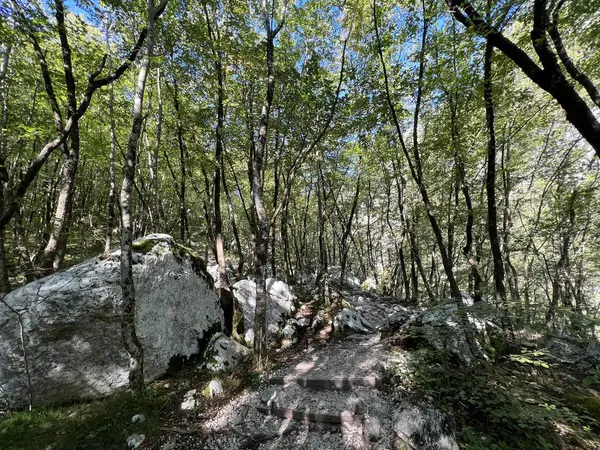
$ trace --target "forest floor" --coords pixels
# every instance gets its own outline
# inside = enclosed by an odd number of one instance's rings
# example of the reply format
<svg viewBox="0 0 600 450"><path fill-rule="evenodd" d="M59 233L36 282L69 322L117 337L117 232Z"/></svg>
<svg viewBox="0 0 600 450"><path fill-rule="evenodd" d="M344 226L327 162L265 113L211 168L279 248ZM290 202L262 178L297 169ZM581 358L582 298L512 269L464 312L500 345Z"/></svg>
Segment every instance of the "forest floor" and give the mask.
<svg viewBox="0 0 600 450"><path fill-rule="evenodd" d="M145 439L139 448L148 450L205 449L215 450L262 449L348 450L353 449L412 449L420 447L410 440L400 439L394 428L394 414L407 399L417 404L429 404L445 413L461 447L473 450L491 449L600 449L600 369L560 356L543 335L529 330L518 333L523 345L521 353L466 367L454 358L428 347L416 347L406 337L376 333L334 336L330 326L318 331L305 333L294 347L273 353L266 369L259 371L253 361L232 374L219 376L226 392L214 398L200 397L194 410L186 411L179 407L186 393L193 388L202 393L214 375L190 365L178 373L151 384L142 396L121 393L103 400L60 408L43 409L0 416L0 450L123 449L132 434L144 435ZM400 305L357 290L342 289L333 307L354 307L375 327L380 326ZM346 390L321 390L303 386L305 379L347 383ZM305 420L292 420L275 416L276 412L286 413L285 408L301 411ZM144 414L144 422L132 423L132 416ZM256 408L270 408L273 415L264 414Z"/></svg>

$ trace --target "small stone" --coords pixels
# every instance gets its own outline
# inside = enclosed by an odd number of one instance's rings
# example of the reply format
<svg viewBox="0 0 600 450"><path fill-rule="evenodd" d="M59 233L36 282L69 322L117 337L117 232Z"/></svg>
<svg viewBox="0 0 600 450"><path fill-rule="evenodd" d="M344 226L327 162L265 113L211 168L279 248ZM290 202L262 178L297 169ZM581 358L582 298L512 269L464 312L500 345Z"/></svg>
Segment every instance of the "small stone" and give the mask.
<svg viewBox="0 0 600 450"><path fill-rule="evenodd" d="M382 432L382 425L378 417L369 417L365 422L365 429L367 437L371 441L377 441L380 439Z"/></svg>
<svg viewBox="0 0 600 450"><path fill-rule="evenodd" d="M213 398L223 393L224 391L223 385L220 379L214 379L209 382L209 383L208 387L210 396L210 398Z"/></svg>
<svg viewBox="0 0 600 450"><path fill-rule="evenodd" d="M130 435L127 439L127 445L129 449L135 450L137 449L141 446L145 439L145 435L141 434L132 434L134 435Z"/></svg>
<svg viewBox="0 0 600 450"><path fill-rule="evenodd" d="M196 401L195 397L197 392L196 389L192 389L185 394L184 399L184 400L181 405L181 409L184 410L190 410L194 409L196 405Z"/></svg>
<svg viewBox="0 0 600 450"><path fill-rule="evenodd" d="M161 447L161 450L173 450L176 448L176 444L174 441L170 441L166 443Z"/></svg>
<svg viewBox="0 0 600 450"><path fill-rule="evenodd" d="M142 414L137 414L132 417L131 422L135 424L136 423L143 423L145 420L145 416Z"/></svg>

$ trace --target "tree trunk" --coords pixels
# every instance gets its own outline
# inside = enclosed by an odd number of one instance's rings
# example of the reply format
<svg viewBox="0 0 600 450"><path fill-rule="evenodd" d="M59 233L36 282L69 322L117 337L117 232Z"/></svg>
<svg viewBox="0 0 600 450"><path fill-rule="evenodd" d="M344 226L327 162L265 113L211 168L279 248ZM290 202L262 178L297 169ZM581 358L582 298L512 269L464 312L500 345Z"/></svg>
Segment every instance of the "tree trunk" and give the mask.
<svg viewBox="0 0 600 450"><path fill-rule="evenodd" d="M267 354L266 315L267 305L266 292L266 277L265 270L268 260L269 222L263 198L263 177L264 161L267 148L267 138L270 113L274 97L275 83L274 44L275 39L285 22L285 13L276 28L272 28L273 19L272 14L268 12L268 8L265 0L263 0L263 10L265 21L266 35L266 47L267 81L266 94L261 111L258 144L254 150L254 154L251 160L251 196L253 201L256 218L255 239L254 271L256 284L256 299L254 349L261 359Z"/></svg>
<svg viewBox="0 0 600 450"><path fill-rule="evenodd" d="M216 23L213 28L206 4L203 4L208 33L211 40L211 45L214 61L215 72L217 77L217 124L215 130L216 145L215 158L213 192L214 222L215 248L219 270L219 290L221 306L224 313L224 332L230 335L233 331L234 299L230 288L223 242L221 206L221 177L224 170L224 157L223 134L225 114L224 109L224 84L223 53L220 49L216 48L220 34Z"/></svg>
<svg viewBox="0 0 600 450"><path fill-rule="evenodd" d="M134 185L136 158L137 149L140 136L143 117L142 112L145 87L151 60L153 55L155 11L154 0L148 0L148 6L147 25L148 35L146 43L146 51L140 63L134 98L132 127L125 159L124 176L120 195L121 217L121 279L123 311L122 315L121 330L124 346L130 357L129 372L129 382L130 388L136 391L141 391L144 386L144 360L143 349L136 333L135 320L136 301L133 277L133 251L132 246L133 234L130 202L132 190ZM166 4L166 0L157 9L163 9Z"/></svg>
<svg viewBox="0 0 600 450"><path fill-rule="evenodd" d="M341 264L340 283L343 284L345 283L347 260L349 248L347 240L350 236L354 219L358 205L358 201L360 192L361 176L360 159L359 161L359 166L357 170L358 174L356 184L355 192L348 220L345 225L341 240L340 251Z"/></svg>
<svg viewBox="0 0 600 450"><path fill-rule="evenodd" d="M4 210L5 187L8 182L8 173L5 166L6 162L6 156L7 138L5 133L7 129L8 121L8 85L6 77L8 72L9 60L12 49L10 45L0 47L0 211ZM5 229L0 227L0 295L10 293L11 287L9 277L7 256L5 246Z"/></svg>
<svg viewBox="0 0 600 450"><path fill-rule="evenodd" d="M495 128L494 124L495 116L492 89L492 72L493 46L488 42L485 49L484 64L484 91L486 118L488 133L487 158L488 160L486 178L486 185L488 218L487 222L490 241L491 250L493 258L495 294L496 301L504 311L504 324L508 326L507 317L506 292L504 282L504 270L497 229L497 217L495 188L496 172L495 168L496 164L496 149Z"/></svg>
<svg viewBox="0 0 600 450"><path fill-rule="evenodd" d="M112 83L110 87L109 108L110 132L110 140L109 173L109 191L107 201L107 213L105 239L105 257L110 255L112 235L115 227L115 217L116 187L115 161L117 140L116 133L116 126L114 116L114 93Z"/></svg>
<svg viewBox="0 0 600 450"><path fill-rule="evenodd" d="M594 148L596 155L600 156L600 123L596 118L592 110L571 84L565 76L558 62L557 56L550 47L546 34L550 27L547 9L546 0L534 0L533 5L534 24L530 34L533 46L542 64L543 68L531 59L527 53L507 38L497 29L489 24L475 9L467 0L446 0L455 18L465 26L486 39L489 44L499 49L510 59L536 84L552 96L559 104L565 112L567 120L576 127L584 139ZM584 85L594 102L597 97Z"/></svg>
<svg viewBox="0 0 600 450"><path fill-rule="evenodd" d="M60 178L61 182L52 231L42 256L40 266L43 275L59 270L62 265L66 251L71 218L76 176L78 168L80 146L79 127L78 121L75 119L69 139L68 153L62 167ZM55 0L55 4L57 25L61 46L66 89L67 93L67 107L69 117L73 117L77 111L76 89L72 67L71 52L64 21L64 6L62 0Z"/></svg>
<svg viewBox="0 0 600 450"><path fill-rule="evenodd" d="M186 236L187 222L186 191L186 155L187 151L185 141L183 135L183 125L180 108L179 100L178 85L176 79L174 79L173 86L173 98L177 121L177 135L179 154L180 177L178 186L179 190L178 194L179 202L179 221L180 229L179 238L182 243L185 243Z"/></svg>

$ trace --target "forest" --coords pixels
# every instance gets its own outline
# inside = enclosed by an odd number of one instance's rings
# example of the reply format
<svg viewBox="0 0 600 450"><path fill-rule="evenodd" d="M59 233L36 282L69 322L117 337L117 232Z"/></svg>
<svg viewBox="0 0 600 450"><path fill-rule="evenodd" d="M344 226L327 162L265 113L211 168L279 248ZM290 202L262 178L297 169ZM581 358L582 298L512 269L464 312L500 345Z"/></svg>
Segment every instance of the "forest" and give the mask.
<svg viewBox="0 0 600 450"><path fill-rule="evenodd" d="M463 390L433 399L436 407L457 418L460 448L600 448L600 346L597 341L600 307L600 39L600 0L31 0L0 0L0 293L4 298L97 255L100 260L118 254L121 299L120 332L129 360L129 387L144 397L144 353L136 332L136 240L153 233L167 234L215 270L216 291L224 315L222 331L238 339L238 302L233 285L248 278L256 283L255 325L251 344L260 371L271 363L273 352L267 325L270 312L268 279L283 280L299 296L314 297L314 304L344 308L346 284L416 311L433 311L442 304L454 305L469 353L493 355L471 367L449 357L441 371L420 372L415 382L422 391L436 391L436 384L484 383L478 400L465 400ZM527 414L518 405L504 405L523 388L501 384L522 377L552 378L551 385L572 384L588 391L561 395L586 401L556 403L552 393L533 394L547 410L565 407L561 416ZM497 325L497 336L483 346L469 323L471 309ZM545 351L554 342L583 348L584 355L574 366ZM484 404L488 395L495 404L481 409L500 420L479 424L467 405ZM0 419L0 432L21 434L7 415ZM408 443L405 448L447 448ZM414 339L404 339L399 347L412 348ZM565 377L538 374L546 369ZM448 363L457 375L449 380Z"/></svg>

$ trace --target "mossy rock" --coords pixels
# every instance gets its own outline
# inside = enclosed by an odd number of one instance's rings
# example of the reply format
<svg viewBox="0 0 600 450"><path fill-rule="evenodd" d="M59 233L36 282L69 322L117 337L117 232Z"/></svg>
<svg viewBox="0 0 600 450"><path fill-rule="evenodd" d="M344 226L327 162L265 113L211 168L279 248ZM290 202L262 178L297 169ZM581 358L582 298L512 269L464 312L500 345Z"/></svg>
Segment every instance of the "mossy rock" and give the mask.
<svg viewBox="0 0 600 450"><path fill-rule="evenodd" d="M138 252L136 253L146 254L150 252L157 245L158 241L151 239L142 239L135 241L132 243L132 247L133 251Z"/></svg>

